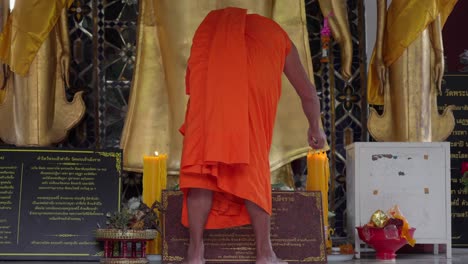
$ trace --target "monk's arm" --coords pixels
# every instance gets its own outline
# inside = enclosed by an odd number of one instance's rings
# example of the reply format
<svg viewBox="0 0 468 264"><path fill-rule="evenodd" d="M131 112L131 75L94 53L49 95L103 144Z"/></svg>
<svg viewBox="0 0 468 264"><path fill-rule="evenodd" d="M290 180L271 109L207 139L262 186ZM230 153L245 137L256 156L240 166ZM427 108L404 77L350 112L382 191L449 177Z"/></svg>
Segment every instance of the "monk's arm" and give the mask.
<svg viewBox="0 0 468 264"><path fill-rule="evenodd" d="M311 83L301 62L296 47L291 43L292 47L286 59L285 63L284 72L287 77L299 96L301 100L303 110L307 118L309 125L309 129L307 135L309 145L314 149L322 149L326 142L326 137L323 131L320 127L321 120L320 119L320 105L315 86Z"/></svg>
<svg viewBox="0 0 468 264"><path fill-rule="evenodd" d="M306 116L309 123L310 128L313 130L319 129L320 113L320 103L317 94L315 86L311 83L305 70L302 64L297 50L295 46L291 43L292 47L286 59L284 68L284 72L290 82L296 91L299 96L301 100L303 110Z"/></svg>

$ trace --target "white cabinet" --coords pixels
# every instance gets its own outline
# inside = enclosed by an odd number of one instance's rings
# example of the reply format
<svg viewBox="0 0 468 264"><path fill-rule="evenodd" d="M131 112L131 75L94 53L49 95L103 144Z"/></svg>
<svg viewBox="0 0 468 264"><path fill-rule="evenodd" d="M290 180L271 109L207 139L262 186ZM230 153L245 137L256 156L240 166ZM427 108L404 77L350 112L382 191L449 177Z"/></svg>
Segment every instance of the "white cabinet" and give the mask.
<svg viewBox="0 0 468 264"><path fill-rule="evenodd" d="M346 147L347 191L347 231L355 242L356 256L360 257L360 246L361 242L354 227L366 224L374 212L379 209L386 211L396 204L401 210L411 226L416 228L414 236L418 244L446 244L447 248L446 256L451 259L451 230L450 175L450 146L448 142L417 143L397 142L358 142ZM435 245L433 250L437 253L437 246Z"/></svg>

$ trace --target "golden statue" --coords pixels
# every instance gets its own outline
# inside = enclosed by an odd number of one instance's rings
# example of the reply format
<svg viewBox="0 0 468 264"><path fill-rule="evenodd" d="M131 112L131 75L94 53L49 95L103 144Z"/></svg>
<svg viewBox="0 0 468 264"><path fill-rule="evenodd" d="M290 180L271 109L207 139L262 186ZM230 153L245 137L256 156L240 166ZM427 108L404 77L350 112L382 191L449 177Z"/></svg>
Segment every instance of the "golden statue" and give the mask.
<svg viewBox="0 0 468 264"><path fill-rule="evenodd" d="M11 0L0 0L0 31L2 31L4 26L5 25L10 11L9 8L9 1ZM0 61L0 105L4 98L5 93L6 81L8 77L8 73L5 65Z"/></svg>
<svg viewBox="0 0 468 264"><path fill-rule="evenodd" d="M440 115L437 108L437 95L441 88L441 84L444 71L444 60L442 36L442 27L457 1L458 0L393 0L387 9L387 0L377 0L377 38L369 70L368 83L368 104L384 105L383 115L379 115L372 107L368 121L369 132L377 141L429 142L445 140L453 130L455 124L451 106L447 107Z"/></svg>
<svg viewBox="0 0 468 264"><path fill-rule="evenodd" d="M69 86L70 43L69 43L66 8L74 1L70 0L16 0L14 12L11 12L0 36L0 60L9 66L6 72L6 85L2 101L0 103L0 138L5 142L19 146L47 146L62 141L67 135L69 130L79 122L84 115L85 107L82 97L82 92L76 93L73 102L68 102L65 93L65 85ZM9 2L2 0L4 5Z"/></svg>
<svg viewBox="0 0 468 264"><path fill-rule="evenodd" d="M347 6L346 1L340 0L319 0L320 9L321 9L323 16L328 18L333 37L335 41L339 43L340 48L341 52L342 76L344 80L348 80L351 78L352 72L351 68L352 64L352 58L353 52L352 39L350 31L347 13Z"/></svg>
<svg viewBox="0 0 468 264"><path fill-rule="evenodd" d="M169 174L178 175L182 146L182 137L178 131L184 120L186 101L184 78L193 35L198 26L209 11L230 6L245 8L251 13L255 13L272 18L282 26L296 46L306 69L313 82L313 72L306 26L305 5L303 0L264 0L260 1L242 0L177 0L141 0L139 14L136 64L126 122L121 140L121 147L124 152L124 170L142 172L143 155L149 155L156 151L169 154L168 169ZM270 156L271 169L275 170L295 159L306 155L309 148L306 140L307 122L303 114L299 97L286 79L284 79ZM332 24L332 31L340 36L343 43L350 43L351 37L346 24L339 19L339 23ZM350 76L352 45L347 50L346 61L350 63L343 75ZM338 20L339 14L346 13L346 6L338 4L338 10L333 12ZM325 3L335 0L321 0L320 4ZM330 4L328 11L335 7Z"/></svg>

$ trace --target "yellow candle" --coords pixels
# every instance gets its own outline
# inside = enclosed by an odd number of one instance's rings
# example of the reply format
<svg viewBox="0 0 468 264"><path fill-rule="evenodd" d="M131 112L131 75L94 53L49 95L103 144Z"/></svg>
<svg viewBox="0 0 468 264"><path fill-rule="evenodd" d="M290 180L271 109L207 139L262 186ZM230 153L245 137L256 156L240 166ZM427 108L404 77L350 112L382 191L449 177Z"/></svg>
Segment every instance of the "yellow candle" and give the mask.
<svg viewBox="0 0 468 264"><path fill-rule="evenodd" d="M155 154L150 156L145 155L143 165L143 202L149 206L151 206L156 200L161 202L162 194L162 190L166 189L167 185L167 171L166 167L167 155L163 154L158 154L156 151ZM157 238L147 244L147 254L161 254L162 244L162 239L160 234L158 234ZM161 216L158 214L159 218Z"/></svg>
<svg viewBox="0 0 468 264"><path fill-rule="evenodd" d="M328 233L329 224L328 221L328 184L330 175L329 166L329 161L327 156L325 152L309 152L307 156L307 167L308 171L306 185L306 190L311 191L321 191L322 201L323 219L324 221L325 231ZM325 234L328 239L328 234Z"/></svg>

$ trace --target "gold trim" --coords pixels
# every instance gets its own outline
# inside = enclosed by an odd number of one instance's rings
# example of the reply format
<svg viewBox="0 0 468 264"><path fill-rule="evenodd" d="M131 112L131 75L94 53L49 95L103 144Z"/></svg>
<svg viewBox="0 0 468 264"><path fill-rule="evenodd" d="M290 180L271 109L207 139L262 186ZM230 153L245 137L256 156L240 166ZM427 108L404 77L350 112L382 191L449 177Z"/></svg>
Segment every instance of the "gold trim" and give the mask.
<svg viewBox="0 0 468 264"><path fill-rule="evenodd" d="M183 261L183 258L179 256L164 256L163 260L166 261Z"/></svg>
<svg viewBox="0 0 468 264"><path fill-rule="evenodd" d="M167 210L168 203L168 199L171 195L172 196L182 195L184 193L180 190L164 190L163 192L162 203L164 210Z"/></svg>
<svg viewBox="0 0 468 264"><path fill-rule="evenodd" d="M301 262L311 262L324 261L326 260L324 256L320 256L316 257L309 257L302 260Z"/></svg>
<svg viewBox="0 0 468 264"><path fill-rule="evenodd" d="M119 175L121 174L122 164L122 157L121 159L122 153L120 152L105 152L97 151L95 153L105 157L112 157L116 159L116 170L118 171Z"/></svg>
<svg viewBox="0 0 468 264"><path fill-rule="evenodd" d="M86 253L26 253L20 252L18 253L0 253L0 256L90 256L90 254ZM0 261L0 262L4 262L2 261L4 260Z"/></svg>
<svg viewBox="0 0 468 264"><path fill-rule="evenodd" d="M18 148L20 149L0 149L0 152L29 152L33 153L38 152L43 153L41 152L52 153L95 153L92 151L85 151L69 150L65 150L47 149L31 149L25 148L27 149Z"/></svg>
<svg viewBox="0 0 468 264"><path fill-rule="evenodd" d="M320 248L320 256L313 257L309 257L302 260L301 262L318 261L324 261L326 260L325 247L325 237L324 230L319 234L322 236ZM321 197L321 193L318 191L298 191L300 192L296 192L296 193L306 197L314 197L315 199L315 205L320 212L323 212L323 209L321 205L322 205L320 197ZM320 217L320 226L324 226L323 219L324 218Z"/></svg>
<svg viewBox="0 0 468 264"><path fill-rule="evenodd" d="M168 246L167 242L163 239L163 246L162 259L165 261L183 261L184 259L183 257L179 256L170 256L168 250ZM164 191L162 197L162 205L165 211L166 209L167 211L168 204L168 200L169 196L179 195L183 193L180 191ZM166 217L165 219L166 214L162 214L163 232L164 235L166 233L165 229Z"/></svg>
<svg viewBox="0 0 468 264"><path fill-rule="evenodd" d="M180 261L184 260L184 258L179 256L169 256L168 250L168 246L166 241L163 241L163 261Z"/></svg>
<svg viewBox="0 0 468 264"><path fill-rule="evenodd" d="M337 96L336 95L337 91L335 76L335 71L333 63L327 63L326 66L328 68L329 82L329 87L328 85L330 100L330 142L330 160L329 169L330 173L329 178L330 186L329 190L333 190L326 194L328 203L329 203L329 208L335 208L335 193L334 191L336 187L335 185L336 171L336 162L339 158L337 155L337 146L336 141L337 141L336 118L336 110L337 106L336 101ZM330 58L330 62L334 61L333 51L329 50ZM346 86L346 82L344 82L342 88L344 92ZM349 84L353 89L355 88L351 86L351 81ZM351 111L346 111L349 113L352 115ZM329 214L325 211L325 215ZM340 106L344 103L340 103L342 104L339 104Z"/></svg>
<svg viewBox="0 0 468 264"><path fill-rule="evenodd" d="M48 236L56 237L65 238L78 237L83 236L87 236L85 235L69 234L56 234L52 235L45 235Z"/></svg>
<svg viewBox="0 0 468 264"><path fill-rule="evenodd" d="M315 205L319 211L323 211L323 208L321 208L321 199L318 198L321 198L321 192L317 191L299 191L301 192L296 192L296 193L306 197L314 197L315 199Z"/></svg>
<svg viewBox="0 0 468 264"><path fill-rule="evenodd" d="M286 191L273 191L272 194L279 194L277 193L293 196L296 194L306 197L315 197L315 206L319 211L323 211L323 208L321 208L321 201L320 197L321 193L317 191L298 191L294 192ZM324 229L320 234L322 243L320 243L320 251L319 256L312 257L308 257L301 260L289 260L295 262L321 262L326 261L325 238ZM163 261L172 261L179 262L184 260L184 258L180 256L169 256L167 241L163 241L163 246L162 257ZM164 191L162 198L162 204L164 209L166 210L168 205L168 197L175 195L179 195L183 192L179 191ZM241 262L250 262L253 260L228 260L224 259L221 261L226 262L234 261ZM324 218L320 217L320 226L324 226L323 219ZM219 259L207 259L206 261L210 262L215 261L219 261ZM163 224L165 221L165 214L163 214ZM164 229L164 223L162 228Z"/></svg>
<svg viewBox="0 0 468 264"><path fill-rule="evenodd" d="M118 173L118 190L122 190L122 182L121 178L122 172L122 152L107 152L97 151L93 153L95 153L104 157L110 157L115 158L116 162L116 170ZM120 212L121 208L121 192L119 191L118 194L118 212Z"/></svg>
<svg viewBox="0 0 468 264"><path fill-rule="evenodd" d="M318 197L321 192L319 191L299 191L295 193L298 194L299 194L305 197L314 197L318 198ZM293 193L295 192L290 192Z"/></svg>
<svg viewBox="0 0 468 264"><path fill-rule="evenodd" d="M132 239L139 240L137 239L146 240L151 240L156 238L157 232L155 229L137 230L125 230L125 231L121 229L97 229L96 232L96 238L99 239L119 239L123 240Z"/></svg>
<svg viewBox="0 0 468 264"><path fill-rule="evenodd" d="M146 264L150 262L145 258L104 258L100 260L100 263L107 264Z"/></svg>

